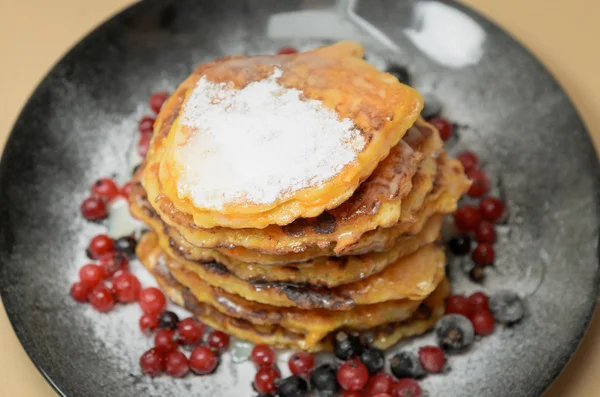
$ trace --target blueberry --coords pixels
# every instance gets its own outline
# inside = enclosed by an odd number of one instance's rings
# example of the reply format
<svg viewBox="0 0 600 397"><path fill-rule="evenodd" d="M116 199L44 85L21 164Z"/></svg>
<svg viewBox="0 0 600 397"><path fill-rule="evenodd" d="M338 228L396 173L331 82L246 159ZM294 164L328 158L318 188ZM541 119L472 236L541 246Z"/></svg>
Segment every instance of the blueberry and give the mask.
<svg viewBox="0 0 600 397"><path fill-rule="evenodd" d="M383 351L375 347L370 346L363 349L360 355L360 359L367 368L370 374L372 374L380 371L383 369L385 362Z"/></svg>
<svg viewBox="0 0 600 397"><path fill-rule="evenodd" d="M390 367L391 371L395 377L399 379L406 378L413 378L417 379L421 378L425 376L425 372L419 360L415 354L406 351L402 351L397 354L393 356L390 362Z"/></svg>
<svg viewBox="0 0 600 397"><path fill-rule="evenodd" d="M521 320L525 313L525 308L522 300L516 293L508 291L502 291L490 297L489 306L495 320L500 323L509 324L513 324Z"/></svg>
<svg viewBox="0 0 600 397"><path fill-rule="evenodd" d="M396 65L392 65L387 68L386 72L391 74L397 78L401 83L408 85L410 85L410 76L406 67Z"/></svg>
<svg viewBox="0 0 600 397"><path fill-rule="evenodd" d="M467 235L462 235L453 238L448 242L448 246L451 252L456 256L462 256L466 255L470 252L471 246L471 238Z"/></svg>
<svg viewBox="0 0 600 397"><path fill-rule="evenodd" d="M440 115L442 108L440 101L434 96L430 94L423 95L424 102L424 106L421 112L422 117L427 120Z"/></svg>
<svg viewBox="0 0 600 397"><path fill-rule="evenodd" d="M334 348L334 352L335 356L341 360L347 360L352 358L360 354L362 349L362 345L359 337L354 335L349 334L340 331L335 335Z"/></svg>
<svg viewBox="0 0 600 397"><path fill-rule="evenodd" d="M463 315L455 314L450 314L441 318L438 322L435 329L439 345L447 351L452 352L457 352L463 350L469 346L474 342L474 330L471 321Z"/></svg>
<svg viewBox="0 0 600 397"><path fill-rule="evenodd" d="M308 386L306 381L302 377L298 376L291 376L287 378L280 381L277 388L278 396L283 397L303 397L307 396L308 392Z"/></svg>
<svg viewBox="0 0 600 397"><path fill-rule="evenodd" d="M174 330L176 329L179 322L179 318L178 317L174 312L169 311L165 311L160 314L159 319L159 327L165 329L169 329Z"/></svg>
<svg viewBox="0 0 600 397"><path fill-rule="evenodd" d="M336 372L335 368L328 364L325 364L318 367L311 372L310 377L310 382L312 389L322 392L320 395L333 395L338 389L337 381L336 376Z"/></svg>
<svg viewBox="0 0 600 397"><path fill-rule="evenodd" d="M129 257L135 256L135 251L137 243L134 237L130 236L121 237L115 241L115 249L120 252Z"/></svg>

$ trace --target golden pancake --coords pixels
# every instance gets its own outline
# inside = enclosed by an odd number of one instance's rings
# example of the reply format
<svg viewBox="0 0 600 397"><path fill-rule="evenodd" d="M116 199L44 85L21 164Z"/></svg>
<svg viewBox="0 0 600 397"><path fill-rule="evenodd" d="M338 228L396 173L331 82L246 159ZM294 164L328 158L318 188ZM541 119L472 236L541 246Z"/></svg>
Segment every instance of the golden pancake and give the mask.
<svg viewBox="0 0 600 397"><path fill-rule="evenodd" d="M233 257L221 254L218 250L205 250L194 247L181 238L177 240L169 237L164 229L163 225L157 217L151 217L133 204L132 212L155 231L159 239L159 244L170 256L179 257L189 262L209 263L216 262L214 266L221 265L238 278L251 282L284 282L300 284L309 283L314 286L333 287L358 281L377 273L399 258L415 251L422 246L436 241L439 237L443 215L434 215L429 219L419 234L412 236L400 236L390 250L382 252L374 252L355 256L329 257L319 257L303 262L277 266L271 266L256 264L250 264L240 261ZM203 250L202 259L197 259L197 250ZM208 251L211 259L204 257Z"/></svg>
<svg viewBox="0 0 600 397"><path fill-rule="evenodd" d="M316 217L326 210L337 207L349 198L363 181L367 178L414 123L422 107L422 99L415 90L398 82L394 76L381 72L362 59L364 50L358 43L341 42L334 45L299 54L249 57L228 57L201 65L175 92L166 102L157 118L142 181L152 204L162 217L161 200L168 200L175 210L191 215L195 227L210 228L221 226L236 228L264 228L270 225L286 225L296 219ZM188 172L187 165L180 162L176 155L196 133L182 122L180 115L198 82L203 80L232 85L236 89L243 89L253 82L260 82L272 75L277 68L282 74L277 81L283 88L300 90L306 99L320 101L325 109L335 112L340 119L352 121L363 138L364 146L353 161L346 164L335 175L321 183L287 189L273 201L260 203L242 199L223 202L221 206L202 206L184 192L184 184L178 183Z"/></svg>
<svg viewBox="0 0 600 397"><path fill-rule="evenodd" d="M379 205L382 196L378 191L392 192L392 190L382 188L383 181L376 176L368 179L351 199L329 213L338 213L331 219L338 230L328 235L321 232L328 227L320 221L324 218L302 219L284 227L272 225L264 229L231 229L227 228L197 229L189 216L175 210L170 205L161 205L163 209L161 219L165 221L165 213L171 214L166 221L172 228L168 235L176 242L185 239L182 245L188 242L198 247L227 247L219 251L226 255L237 256L239 250L232 247L248 248L267 254L279 255L280 259L276 263L303 261L311 257L337 254L341 250L351 253L347 246L354 243L363 233L377 224L373 219L379 219L383 223L392 225L399 221L406 225L416 222L415 214L422 205L428 192L432 189L434 176L439 165L445 164L445 157L435 160L440 141L437 133L425 128L424 132L409 132L405 138L415 148L421 149L429 153L408 185L413 188L403 201L401 196L389 201L383 201L384 205ZM132 204L143 207L148 214L154 211L147 199L147 194L139 182L142 168L133 177ZM338 216L348 212L347 207L365 208L365 205L355 205L361 202L378 209L373 216L366 215L364 210L355 211L356 216ZM392 175L384 181L389 184L393 179ZM199 251L197 259L206 260ZM404 173L400 170L396 169L392 174ZM388 167L380 173L376 169L375 174L381 175ZM259 259L256 263L270 263ZM288 257L281 256L284 254L293 254ZM164 204L165 199L158 199ZM335 245L336 238L340 241Z"/></svg>
<svg viewBox="0 0 600 397"><path fill-rule="evenodd" d="M319 351L331 351L333 346L333 335L328 336L313 344L309 344L303 334L290 331L279 325L268 325L254 324L246 320L229 316L221 312L209 304L199 302L197 298L174 278L167 269L159 266L149 269L167 295L174 303L186 308L202 321L213 328L221 330L235 337L259 344L267 344L282 348L302 349L314 352ZM437 321L444 313L444 301L450 292L448 280L442 280L437 289L428 297L424 301L410 318L404 321L390 323L365 331L364 335L370 340L371 344L381 349L387 349L403 339L408 337L422 334L434 326ZM345 331L353 332L352 328Z"/></svg>
<svg viewBox="0 0 600 397"><path fill-rule="evenodd" d="M445 258L443 249L431 244L422 247L410 255L401 258L387 266L384 270L363 280L330 289L312 286L308 284L296 284L276 282L247 282L236 277L222 265L215 262L203 263L179 261L185 269L195 273L206 282L229 293L241 296L248 300L275 306L310 309L349 310L356 305L371 304L400 299L421 300L431 293L444 276Z"/></svg>
<svg viewBox="0 0 600 397"><path fill-rule="evenodd" d="M378 166L373 173L358 189L353 196L338 207L325 212L316 218L300 218L286 226L271 225L263 229L235 229L219 227L208 229L197 228L190 215L177 211L173 204L165 197L160 197L155 206L160 208L159 212L164 221L178 230L188 242L196 246L207 248L220 247L224 248L243 247L278 255L302 251L311 247L333 246L335 253L339 253L359 239L363 234L378 227L390 227L399 221L410 222L414 213L422 204L423 199L432 186L432 179L436 169L435 159L441 150L442 142L435 128L421 120L412 127L404 138ZM139 173L134 180L139 181Z"/></svg>
<svg viewBox="0 0 600 397"><path fill-rule="evenodd" d="M445 214L454 211L458 200L468 189L470 182L465 176L460 163L443 154L437 159L441 170L435 181L435 187L425 199L422 208L408 221L389 228L381 228L367 233L353 246L348 248L342 255L357 255L375 251L379 252L389 250L396 246L404 234L419 234L429 219L436 214ZM313 247L302 252L283 255L273 255L240 247L229 249L205 249L196 247L188 243L175 228L167 227L166 232L169 238L169 244L174 248L184 253L186 259L194 261L217 261L227 265L233 265L242 263L282 265L300 262L304 265L310 265L310 261L316 258L319 262L324 260L319 257L336 255L331 247L325 248ZM148 204L144 190L139 183L134 182L130 199L132 213L163 235L163 229L158 216ZM410 196L422 186L433 185L431 181L427 183L416 182L415 188L403 203L411 201ZM420 169L414 177L422 176ZM324 282L329 286L336 281ZM167 249L166 244L162 247Z"/></svg>
<svg viewBox="0 0 600 397"><path fill-rule="evenodd" d="M159 248L156 236L152 233L148 233L141 240L137 250L138 256L143 264L152 271L160 261L178 282L189 289L199 302L209 304L224 314L233 317L246 320L254 324L267 325L280 325L290 331L304 334L307 342L313 344L320 340L328 334L339 328L351 328L357 330L369 329L387 323L407 320L417 309L422 301L408 300L395 300L369 305L360 305L346 311L331 311L322 309L310 310L304 310L293 308L284 308L248 301L241 297L211 286L202 280L194 273L188 270Z"/></svg>

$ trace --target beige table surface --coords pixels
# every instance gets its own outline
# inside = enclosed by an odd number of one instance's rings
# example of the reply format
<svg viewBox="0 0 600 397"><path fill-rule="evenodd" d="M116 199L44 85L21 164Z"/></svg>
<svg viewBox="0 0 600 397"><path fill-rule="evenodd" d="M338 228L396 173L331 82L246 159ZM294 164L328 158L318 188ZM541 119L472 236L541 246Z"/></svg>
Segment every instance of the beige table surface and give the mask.
<svg viewBox="0 0 600 397"><path fill-rule="evenodd" d="M600 0L469 0L465 2L492 18L519 39L547 65L575 102L591 133L598 149L600 142L600 58L598 42L600 35ZM132 1L128 0L0 0L0 148L4 144L7 134L25 101L46 72L71 46L94 27ZM55 396L54 392L37 371L21 347L6 317L4 309L0 307L0 397L38 397ZM600 397L600 315L596 316L579 350L564 372L544 397Z"/></svg>

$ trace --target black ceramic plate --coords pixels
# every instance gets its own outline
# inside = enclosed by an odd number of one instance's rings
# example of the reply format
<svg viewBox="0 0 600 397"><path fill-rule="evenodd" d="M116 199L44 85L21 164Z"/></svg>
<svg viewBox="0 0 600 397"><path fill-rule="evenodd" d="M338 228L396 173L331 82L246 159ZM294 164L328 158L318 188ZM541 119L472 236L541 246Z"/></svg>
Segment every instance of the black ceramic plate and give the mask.
<svg viewBox="0 0 600 397"><path fill-rule="evenodd" d="M65 396L156 396L173 395L232 396L251 395L252 368L245 364L235 366L227 356L216 375L178 380L142 378L136 360L149 343L137 333L138 308L121 308L107 315L96 314L88 307L75 304L67 294L78 267L85 262L84 248L89 238L104 228L86 223L79 215L79 202L87 195L91 180L114 173L122 180L127 177L127 151L136 136L136 122L147 110L145 103L151 91L173 89L199 63L225 54L271 52L285 44L305 49L345 37L363 42L377 65L397 64L407 66L413 85L422 92L434 94L444 106L444 115L459 124L454 151L466 146L480 154L494 180L494 188L508 200L508 224L501 226L496 265L488 274L485 290L511 289L527 297L527 318L513 329L500 328L465 355L451 358L452 369L447 375L430 377L422 383L431 396L539 396L563 367L578 345L596 303L598 283L598 163L582 122L565 94L540 63L503 31L479 15L452 2L375 0L338 2L298 0L145 1L130 8L105 23L74 47L44 79L19 117L3 155L0 172L0 289L6 310L25 349L48 380ZM458 262L449 268L456 291L468 293L478 288L463 276ZM408 349L431 341L431 335L404 344Z"/></svg>

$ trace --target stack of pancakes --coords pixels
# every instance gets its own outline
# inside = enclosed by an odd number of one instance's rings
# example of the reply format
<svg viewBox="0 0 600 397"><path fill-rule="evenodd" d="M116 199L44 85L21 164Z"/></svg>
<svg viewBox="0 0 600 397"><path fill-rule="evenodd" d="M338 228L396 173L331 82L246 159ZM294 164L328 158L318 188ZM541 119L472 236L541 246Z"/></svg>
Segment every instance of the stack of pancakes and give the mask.
<svg viewBox="0 0 600 397"><path fill-rule="evenodd" d="M332 335L338 330L361 333L382 349L405 337L420 334L432 327L443 312L443 303L450 290L445 275L445 254L438 241L444 215L455 211L457 202L470 186L460 163L445 153L437 130L418 116L423 104L419 94L388 74L380 72L363 60L363 47L350 41L304 53L280 56L230 57L203 64L181 85L163 107L157 119L148 156L134 177L130 199L132 213L152 229L138 243L137 255L175 303L184 306L206 324L251 342L316 351L331 349ZM351 119L366 142L354 159L327 181L282 192L274 202L262 203L240 200L217 207L200 207L178 186L186 167L178 167L175 155L180 134L194 134L184 127L180 117L199 79L229 84L238 89L271 76L275 67L283 72L278 81L283 87L301 90L305 98L319 101L342 119Z"/></svg>

